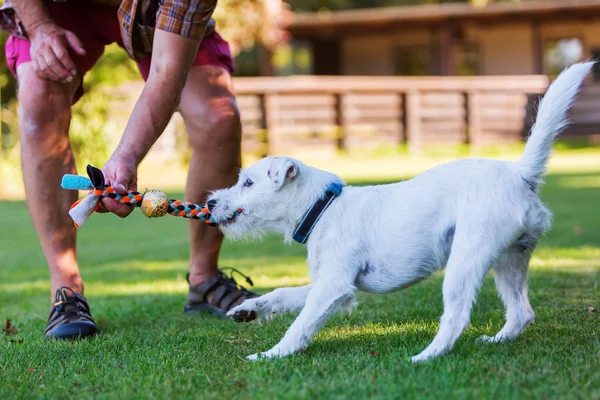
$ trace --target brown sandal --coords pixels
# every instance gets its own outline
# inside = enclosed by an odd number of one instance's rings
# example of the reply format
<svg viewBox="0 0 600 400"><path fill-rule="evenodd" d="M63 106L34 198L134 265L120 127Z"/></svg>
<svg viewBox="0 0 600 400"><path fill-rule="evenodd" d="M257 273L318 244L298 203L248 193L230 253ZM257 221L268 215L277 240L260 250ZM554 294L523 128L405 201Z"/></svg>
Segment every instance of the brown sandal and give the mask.
<svg viewBox="0 0 600 400"><path fill-rule="evenodd" d="M258 297L258 295L237 284L235 280L232 276L228 276L219 269L219 274L211 277L198 285L189 287L188 302L184 309L184 314L190 314L199 311L203 311L212 313L222 317L232 308L240 304L246 299ZM251 279L234 268L222 268L229 269L243 276L249 285L253 287L253 283ZM189 285L189 273L186 277Z"/></svg>

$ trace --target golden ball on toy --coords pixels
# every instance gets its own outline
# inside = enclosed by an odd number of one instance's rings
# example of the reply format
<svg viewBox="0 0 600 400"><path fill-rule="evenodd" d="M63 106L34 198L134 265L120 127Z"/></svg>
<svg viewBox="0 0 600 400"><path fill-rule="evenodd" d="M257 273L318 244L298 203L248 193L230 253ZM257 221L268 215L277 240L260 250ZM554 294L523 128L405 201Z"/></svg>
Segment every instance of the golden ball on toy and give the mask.
<svg viewBox="0 0 600 400"><path fill-rule="evenodd" d="M167 195L160 191L156 190L150 190L144 194L141 206L141 210L143 214L149 218L154 218L161 217L167 214L169 201Z"/></svg>

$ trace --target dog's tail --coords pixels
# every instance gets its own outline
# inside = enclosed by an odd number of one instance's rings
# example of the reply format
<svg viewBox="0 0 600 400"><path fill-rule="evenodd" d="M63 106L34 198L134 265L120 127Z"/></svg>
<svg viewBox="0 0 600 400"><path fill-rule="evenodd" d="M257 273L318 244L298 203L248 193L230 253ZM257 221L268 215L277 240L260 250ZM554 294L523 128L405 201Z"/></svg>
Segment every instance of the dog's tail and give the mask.
<svg viewBox="0 0 600 400"><path fill-rule="evenodd" d="M564 70L549 87L539 106L537 118L525 147L523 155L518 162L524 179L531 183L534 187L540 184L546 171L546 167L551 151L552 145L555 139L567 125L567 113L573 102L583 81L590 71L595 62L577 63Z"/></svg>

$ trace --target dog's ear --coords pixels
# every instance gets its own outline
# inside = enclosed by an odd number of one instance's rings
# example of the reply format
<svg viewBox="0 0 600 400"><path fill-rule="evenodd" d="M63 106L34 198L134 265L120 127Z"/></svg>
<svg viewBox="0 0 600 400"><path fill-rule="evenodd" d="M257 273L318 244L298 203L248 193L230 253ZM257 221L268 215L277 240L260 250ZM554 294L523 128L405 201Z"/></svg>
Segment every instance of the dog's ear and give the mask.
<svg viewBox="0 0 600 400"><path fill-rule="evenodd" d="M274 157L271 162L268 172L268 176L276 190L280 189L285 183L294 179L298 175L299 171L299 167L297 163L292 159L283 157Z"/></svg>

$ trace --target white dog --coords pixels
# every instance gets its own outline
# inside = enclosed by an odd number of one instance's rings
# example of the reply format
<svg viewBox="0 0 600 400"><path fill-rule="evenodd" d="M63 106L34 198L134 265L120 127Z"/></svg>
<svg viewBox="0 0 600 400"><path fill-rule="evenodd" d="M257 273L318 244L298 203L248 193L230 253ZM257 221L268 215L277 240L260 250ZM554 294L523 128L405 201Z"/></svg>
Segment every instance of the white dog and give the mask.
<svg viewBox="0 0 600 400"><path fill-rule="evenodd" d="M565 126L567 112L593 63L589 62L575 65L565 70L552 84L540 104L537 120L521 159L517 162L476 159L458 160L432 169L413 179L395 184L361 187L345 186L339 177L289 158L268 157L241 171L238 183L234 187L214 192L209 199L209 208L224 233L230 237L259 236L266 232L280 232L288 243L294 239L307 244L310 275L313 283L302 287L281 288L257 298L247 300L226 314L238 322L266 318L285 312L302 310L281 341L271 349L248 358L285 356L304 349L318 329L335 313L354 304L356 289L374 293L387 293L405 288L444 268L443 295L444 309L438 332L430 345L411 361L423 361L449 352L469 322L472 306L485 275L493 268L498 291L506 306L506 325L494 336L480 338L488 343L514 339L534 320L534 314L528 299L527 273L529 260L541 236L551 226L551 214L540 201L538 192L554 140Z"/></svg>

